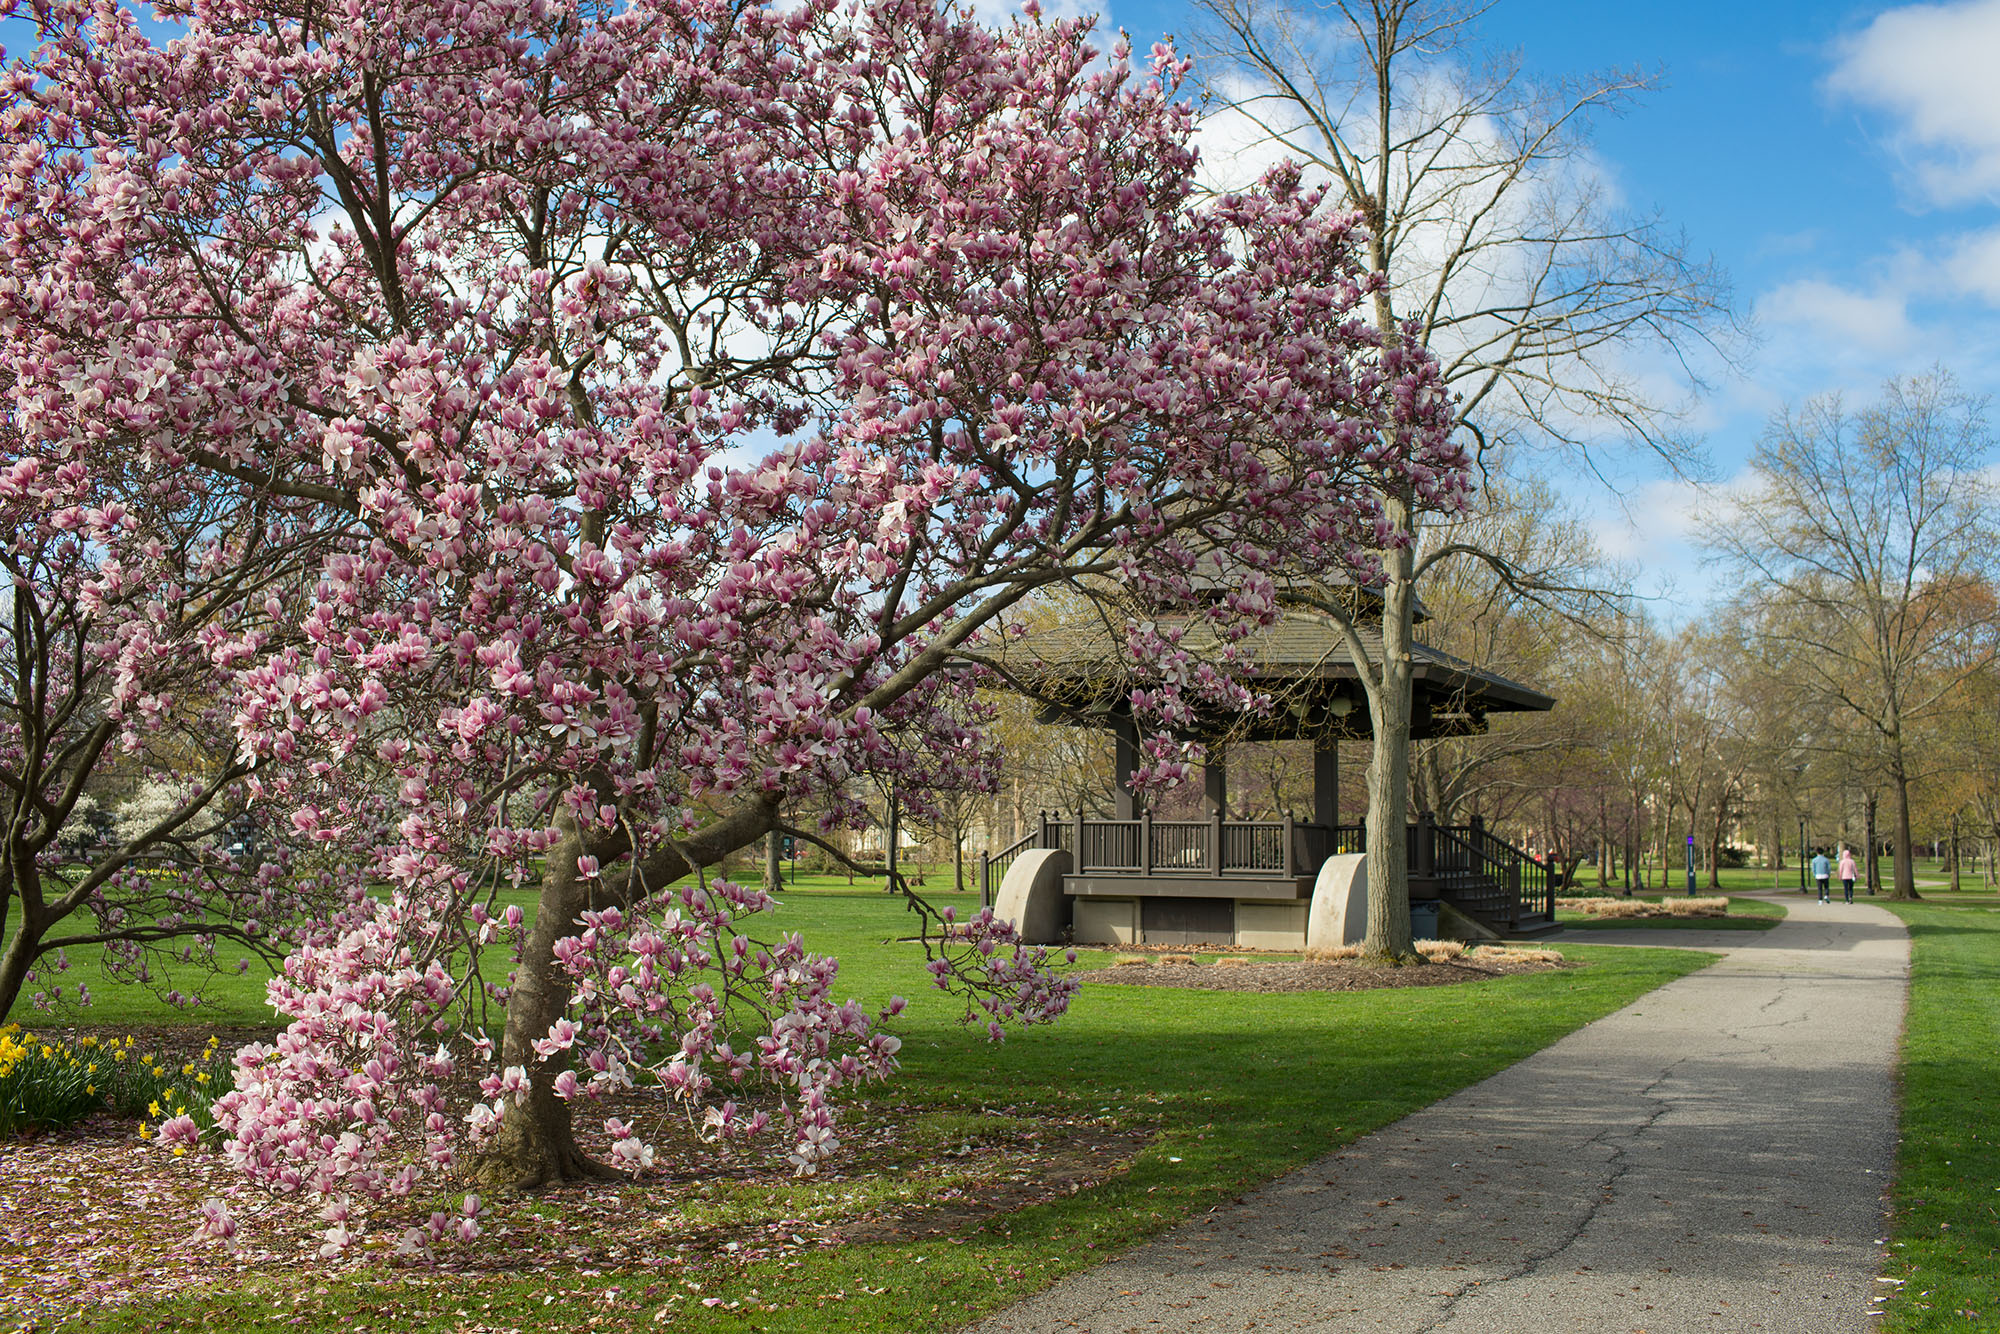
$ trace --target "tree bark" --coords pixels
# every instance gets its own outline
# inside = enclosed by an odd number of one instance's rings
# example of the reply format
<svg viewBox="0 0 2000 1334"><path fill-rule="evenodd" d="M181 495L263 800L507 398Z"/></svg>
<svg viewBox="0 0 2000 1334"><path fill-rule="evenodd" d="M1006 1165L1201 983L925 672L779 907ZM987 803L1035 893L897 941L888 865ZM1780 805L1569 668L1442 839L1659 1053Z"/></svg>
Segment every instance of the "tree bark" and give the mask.
<svg viewBox="0 0 2000 1334"><path fill-rule="evenodd" d="M1914 853L1907 776L1899 757L1892 761L1890 777L1895 807L1895 841L1894 882L1889 898L1893 901L1909 901L1921 899L1914 884Z"/></svg>
<svg viewBox="0 0 2000 1334"><path fill-rule="evenodd" d="M531 1047L566 1011L571 987L554 960L555 943L575 931L578 917L590 906L589 888L577 872L576 862L586 845L574 834L549 851L534 917L510 993L500 1057L501 1068L521 1066L530 1072L530 1092L525 1102L505 1108L499 1129L475 1171L482 1183L493 1188L531 1189L557 1182L603 1175L609 1170L589 1159L576 1143L569 1106L554 1094L552 1084L562 1063L540 1061Z"/></svg>
<svg viewBox="0 0 2000 1334"><path fill-rule="evenodd" d="M1383 552L1386 581L1383 588L1382 645L1379 688L1368 692L1374 734L1367 780L1369 799L1367 818L1368 921L1362 950L1366 958L1404 962L1415 957L1411 930L1406 849L1409 799L1408 740L1412 709L1413 549L1405 547ZM1411 509L1400 496L1384 497L1387 515L1396 532L1409 533L1412 527Z"/></svg>
<svg viewBox="0 0 2000 1334"><path fill-rule="evenodd" d="M1959 816L1955 811L1951 818L1950 871L1950 891L1955 894L1962 892L1960 860Z"/></svg>
<svg viewBox="0 0 2000 1334"><path fill-rule="evenodd" d="M589 853L608 863L628 850L612 844L589 843L573 832L548 851L533 921L510 990L500 1054L500 1069L521 1066L529 1073L529 1093L523 1102L505 1107L498 1130L473 1169L478 1180L492 1188L527 1190L568 1180L605 1178L613 1171L585 1155L575 1139L569 1103L554 1094L554 1082L565 1066L561 1060L542 1061L531 1047L567 1011L571 986L556 962L554 945L576 930L579 917L587 909L615 906L628 909L669 885L768 834L777 824L776 800L747 802L679 844L655 849L642 864L586 881L577 870L577 858Z"/></svg>
<svg viewBox="0 0 2000 1334"><path fill-rule="evenodd" d="M1877 820L1878 797L1872 790L1867 797L1865 807L1865 833L1867 841L1866 866L1867 891L1870 896L1876 895L1881 888L1879 872L1878 855L1879 850Z"/></svg>
<svg viewBox="0 0 2000 1334"><path fill-rule="evenodd" d="M21 911L13 934L7 937L5 952L0 954L0 1021L10 1014L26 983L26 978L38 956L44 928L33 922L27 911Z"/></svg>

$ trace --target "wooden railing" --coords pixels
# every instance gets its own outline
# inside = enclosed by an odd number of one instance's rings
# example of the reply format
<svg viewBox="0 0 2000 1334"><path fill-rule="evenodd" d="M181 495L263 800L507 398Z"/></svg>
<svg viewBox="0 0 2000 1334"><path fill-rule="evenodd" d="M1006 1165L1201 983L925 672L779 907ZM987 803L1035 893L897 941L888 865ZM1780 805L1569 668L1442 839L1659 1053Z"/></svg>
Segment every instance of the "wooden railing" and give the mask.
<svg viewBox="0 0 2000 1334"><path fill-rule="evenodd" d="M1077 873L1202 876L1257 875L1276 877L1312 876L1330 854L1359 849L1361 832L1358 826L1329 827L1298 821L1289 815L1272 821L1157 820L1148 814L1132 821L1062 817L1043 812L1037 832L983 861L981 874L990 874L993 888L1020 851L1033 846L1070 851Z"/></svg>
<svg viewBox="0 0 2000 1334"><path fill-rule="evenodd" d="M1366 829L1362 824L1329 826L1295 820L1290 814L1275 821L1157 820L1147 814L1135 820L1089 819L1042 812L1036 829L999 853L981 858L983 900L990 903L1007 869L1022 851L1035 847L1070 851L1077 874L1196 877L1258 876L1276 879L1313 876L1331 855L1366 852ZM1441 826L1422 812L1406 838L1407 870L1456 904L1484 918L1511 924L1524 914L1554 915L1554 880L1546 864L1490 833L1477 816L1467 826Z"/></svg>

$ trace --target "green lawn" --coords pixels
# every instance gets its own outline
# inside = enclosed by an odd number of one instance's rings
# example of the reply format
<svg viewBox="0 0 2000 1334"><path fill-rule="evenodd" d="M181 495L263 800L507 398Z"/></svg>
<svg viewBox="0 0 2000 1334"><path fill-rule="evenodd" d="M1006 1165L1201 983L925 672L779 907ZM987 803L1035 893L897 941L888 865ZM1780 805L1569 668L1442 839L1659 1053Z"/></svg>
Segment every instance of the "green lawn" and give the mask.
<svg viewBox="0 0 2000 1334"><path fill-rule="evenodd" d="M1886 1328L1895 1331L1989 1331L2000 1327L2000 911L1988 894L1986 906L1890 905L1910 929L1913 953L1911 986L1902 1062L1902 1118L1888 1277L1904 1280L1889 1303Z"/></svg>
<svg viewBox="0 0 2000 1334"><path fill-rule="evenodd" d="M913 1000L902 1020L904 1070L875 1114L893 1113L941 1144L984 1127L1109 1118L1151 1136L1128 1171L1096 1186L927 1242L854 1244L738 1266L704 1282L702 1306L668 1282L652 1297L590 1312L594 1328L804 1331L899 1331L949 1326L994 1309L1509 1065L1577 1027L1711 960L1688 951L1572 948L1565 952L1586 967L1446 987L1351 993L1265 995L1102 985L1088 988L1058 1027L1015 1033L999 1048L956 1023L956 1009L926 988L918 947L897 941L914 923L887 895L824 880L787 891L776 925L805 931L810 945L839 954L852 993L875 1002L898 990ZM658 1274L608 1272L564 1279L466 1276L443 1307L397 1293L398 1276L375 1271L300 1287L250 1275L216 1292L92 1317L92 1329L180 1327L350 1329L373 1324L392 1302L398 1328L434 1330L542 1325L551 1290L620 1286L642 1292ZM762 1205L783 1219L815 1192L866 1188L830 1182L804 1185ZM938 899L976 904L945 889Z"/></svg>

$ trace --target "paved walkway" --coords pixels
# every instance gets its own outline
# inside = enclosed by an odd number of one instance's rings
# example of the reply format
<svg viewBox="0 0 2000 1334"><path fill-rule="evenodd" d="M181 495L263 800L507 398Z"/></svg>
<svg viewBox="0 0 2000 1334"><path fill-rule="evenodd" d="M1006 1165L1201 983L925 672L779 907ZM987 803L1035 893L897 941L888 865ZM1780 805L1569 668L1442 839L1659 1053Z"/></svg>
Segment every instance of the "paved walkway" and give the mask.
<svg viewBox="0 0 2000 1334"><path fill-rule="evenodd" d="M980 1334L1022 1331L1437 1331L1443 1334L1588 1330L1609 1334L1768 1331L1826 1334L1869 1330L1896 1127L1890 1076L1904 1010L1909 944L1898 919L1868 904L1826 906L1793 894L1787 921L1769 932L1567 932L1564 942L1699 946L1727 953L1722 963L1666 986L1506 1070L1106 1265L1077 1275L979 1325Z"/></svg>

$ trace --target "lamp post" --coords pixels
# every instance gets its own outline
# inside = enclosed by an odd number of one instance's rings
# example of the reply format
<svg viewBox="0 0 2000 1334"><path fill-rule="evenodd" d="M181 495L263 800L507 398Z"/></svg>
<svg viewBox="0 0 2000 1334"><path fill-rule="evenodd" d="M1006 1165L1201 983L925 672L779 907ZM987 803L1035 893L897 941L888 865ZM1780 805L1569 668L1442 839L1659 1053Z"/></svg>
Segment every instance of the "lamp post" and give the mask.
<svg viewBox="0 0 2000 1334"><path fill-rule="evenodd" d="M1807 870L1806 825L1805 818L1801 814L1799 822L1799 843L1798 847L1799 867L1799 887L1801 895L1807 892Z"/></svg>
<svg viewBox="0 0 2000 1334"><path fill-rule="evenodd" d="M1691 832L1686 838L1686 891L1687 897L1694 897L1696 892L1695 837Z"/></svg>

